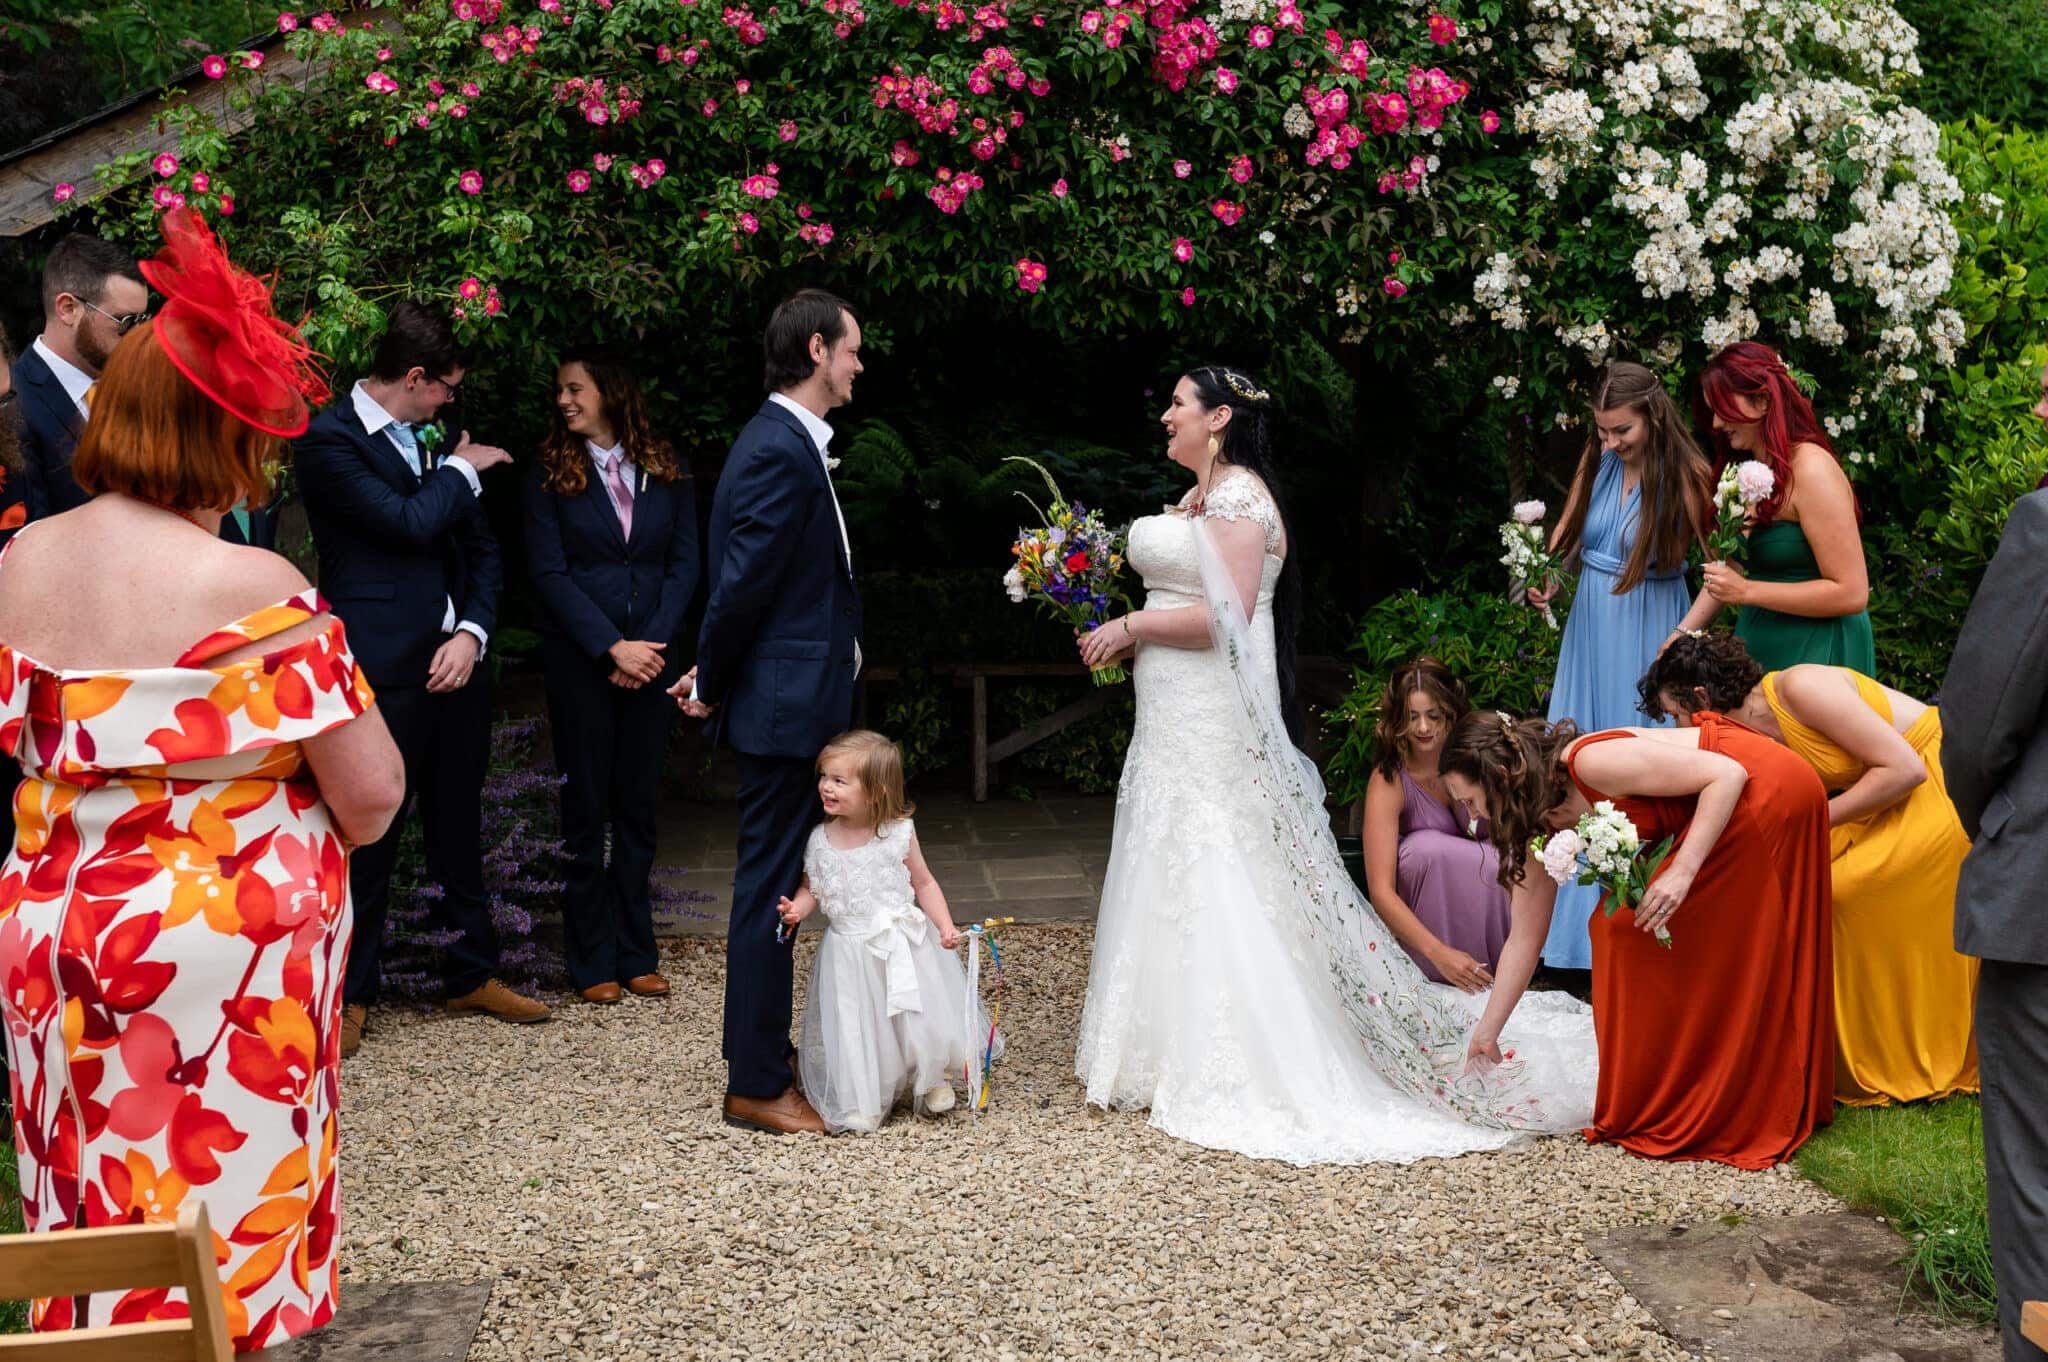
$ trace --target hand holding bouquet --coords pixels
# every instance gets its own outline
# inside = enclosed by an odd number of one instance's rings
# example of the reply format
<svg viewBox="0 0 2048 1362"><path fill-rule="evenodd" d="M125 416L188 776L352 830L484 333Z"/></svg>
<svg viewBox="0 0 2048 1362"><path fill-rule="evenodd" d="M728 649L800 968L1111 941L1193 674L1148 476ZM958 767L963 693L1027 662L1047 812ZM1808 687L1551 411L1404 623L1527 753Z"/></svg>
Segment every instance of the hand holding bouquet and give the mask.
<svg viewBox="0 0 2048 1362"><path fill-rule="evenodd" d="M1744 530L1757 505L1769 499L1775 488L1775 478L1769 466L1755 460L1748 460L1737 464L1730 463L1722 472L1714 495L1715 525L1706 545L1710 560L1726 562L1736 557L1744 547Z"/></svg>
<svg viewBox="0 0 2048 1362"><path fill-rule="evenodd" d="M1123 566L1122 535L1110 529L1098 513L1067 502L1048 472L1029 458L1013 457L1004 461L1025 463L1041 475L1051 495L1049 512L1032 503L1043 524L1021 530L1011 548L1016 564L1004 575L1003 584L1013 603L1032 601L1080 631L1094 631L1106 620L1110 602L1127 600L1115 581ZM1114 662L1092 669L1095 685L1113 684L1128 679L1123 665Z"/></svg>
<svg viewBox="0 0 2048 1362"><path fill-rule="evenodd" d="M1500 539L1506 550L1499 561L1509 569L1512 588L1525 594L1533 590L1548 591L1550 582L1561 572L1561 566L1547 548L1548 539L1541 525L1547 509L1540 499L1516 503L1510 520L1499 526ZM1546 597L1541 606L1543 617L1554 631L1560 626Z"/></svg>
<svg viewBox="0 0 2048 1362"><path fill-rule="evenodd" d="M1604 909L1607 916L1624 907L1634 911L1641 909L1651 881L1671 851L1675 840L1668 836L1646 853L1633 822L1610 802L1602 800L1580 818L1574 828L1531 840L1530 849L1556 884L1598 885L1604 892ZM1659 922L1655 930L1659 943L1669 948L1672 936Z"/></svg>

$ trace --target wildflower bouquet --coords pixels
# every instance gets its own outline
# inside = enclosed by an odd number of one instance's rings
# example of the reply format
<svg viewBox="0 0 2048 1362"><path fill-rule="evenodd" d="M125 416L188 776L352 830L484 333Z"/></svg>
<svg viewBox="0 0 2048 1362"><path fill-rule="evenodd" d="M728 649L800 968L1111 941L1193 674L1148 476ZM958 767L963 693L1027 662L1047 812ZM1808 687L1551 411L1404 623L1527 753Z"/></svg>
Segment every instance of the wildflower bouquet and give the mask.
<svg viewBox="0 0 2048 1362"><path fill-rule="evenodd" d="M1523 593L1541 587L1555 578L1561 570L1561 565L1547 549L1548 538L1542 524L1546 511L1545 503L1538 499L1516 503L1510 520L1499 526L1500 539L1506 550L1499 561L1509 569L1513 589ZM1541 608L1545 620L1554 631L1560 627L1552 609L1547 603Z"/></svg>
<svg viewBox="0 0 2048 1362"><path fill-rule="evenodd" d="M1092 631L1104 623L1111 601L1127 602L1127 596L1115 584L1123 563L1123 535L1107 526L1098 513L1066 501L1050 474L1034 461L1017 455L1004 461L1025 463L1040 474L1050 492L1049 510L1042 510L1025 495L1043 522L1037 527L1020 530L1011 550L1016 562L1004 576L1003 584L1013 603L1032 601L1078 630ZM1115 684L1128 678L1123 665L1114 662L1093 670L1095 685Z"/></svg>
<svg viewBox="0 0 2048 1362"><path fill-rule="evenodd" d="M1632 821L1609 801L1602 800L1579 819L1575 828L1531 840L1530 849L1556 884L1598 885L1603 891L1604 912L1609 916L1624 906L1633 911L1639 906L1650 882L1671 851L1675 840L1668 836L1646 852ZM1659 943L1669 948L1673 942L1668 931L1660 927L1656 933Z"/></svg>
<svg viewBox="0 0 2048 1362"><path fill-rule="evenodd" d="M1756 460L1747 460L1738 464L1730 463L1721 473L1714 496L1715 526L1705 547L1711 561L1731 561L1744 547L1744 530L1755 507L1769 498L1775 489L1775 476L1768 466Z"/></svg>

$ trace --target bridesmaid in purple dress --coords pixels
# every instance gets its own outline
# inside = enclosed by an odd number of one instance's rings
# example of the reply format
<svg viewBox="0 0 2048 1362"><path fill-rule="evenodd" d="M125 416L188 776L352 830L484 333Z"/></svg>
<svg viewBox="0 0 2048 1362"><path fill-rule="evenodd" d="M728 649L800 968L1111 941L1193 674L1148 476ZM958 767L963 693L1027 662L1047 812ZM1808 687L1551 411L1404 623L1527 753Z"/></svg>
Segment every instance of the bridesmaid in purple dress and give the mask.
<svg viewBox="0 0 2048 1362"><path fill-rule="evenodd" d="M1391 677L1383 694L1377 732L1378 764L1366 794L1363 837L1369 896L1381 919L1430 978L1474 993L1489 987L1510 925L1508 894L1498 882L1498 854L1484 838L1471 835L1466 814L1453 803L1438 772L1438 760L1449 733L1470 708L1463 684L1441 663L1427 655L1402 666Z"/></svg>

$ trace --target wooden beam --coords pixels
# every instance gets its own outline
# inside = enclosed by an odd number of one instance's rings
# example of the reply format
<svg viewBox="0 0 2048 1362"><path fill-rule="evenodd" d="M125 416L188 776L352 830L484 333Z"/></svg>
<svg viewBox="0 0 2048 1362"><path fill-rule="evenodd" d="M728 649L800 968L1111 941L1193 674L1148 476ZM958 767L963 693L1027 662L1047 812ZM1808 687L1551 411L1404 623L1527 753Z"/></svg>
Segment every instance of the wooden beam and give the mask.
<svg viewBox="0 0 2048 1362"><path fill-rule="evenodd" d="M2043 1349L2048 1351L2048 1302L2028 1301L2022 1305L2022 1335L2030 1342Z"/></svg>
<svg viewBox="0 0 2048 1362"><path fill-rule="evenodd" d="M303 87L323 71L326 63L303 60L277 44L255 74L215 81L195 72L181 84L169 86L153 96L119 105L105 116L86 122L68 135L0 164L0 237L21 237L54 221L57 211L51 194L60 183L74 184L78 200L96 198L119 186L100 183L95 168L125 153L176 150L177 138L165 120L169 109L190 105L207 110L230 135L248 127L254 119L253 107L231 108L228 96L236 86L261 87L283 82ZM353 11L337 17L353 27L366 19L395 32L400 21L392 11Z"/></svg>

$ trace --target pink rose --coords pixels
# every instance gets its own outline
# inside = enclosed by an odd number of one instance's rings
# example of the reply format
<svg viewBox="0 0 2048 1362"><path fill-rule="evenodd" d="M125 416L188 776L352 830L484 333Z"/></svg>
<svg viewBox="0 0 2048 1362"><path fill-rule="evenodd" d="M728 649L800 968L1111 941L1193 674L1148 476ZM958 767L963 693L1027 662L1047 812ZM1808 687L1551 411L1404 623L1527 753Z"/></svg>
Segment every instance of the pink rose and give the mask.
<svg viewBox="0 0 2048 1362"><path fill-rule="evenodd" d="M1408 290L1407 285L1396 276L1388 275L1383 280L1382 287L1384 292L1391 297L1402 297Z"/></svg>
<svg viewBox="0 0 2048 1362"><path fill-rule="evenodd" d="M750 212L743 212L739 215L738 223L742 230L749 234L757 233L759 229L758 219Z"/></svg>
<svg viewBox="0 0 2048 1362"><path fill-rule="evenodd" d="M1275 38L1274 29L1265 25L1256 25L1249 32L1249 40L1252 47L1262 49L1269 47Z"/></svg>
<svg viewBox="0 0 2048 1362"><path fill-rule="evenodd" d="M1448 45L1458 37L1458 28L1456 22L1448 16L1439 13L1430 15L1428 22L1428 30L1431 41L1440 46Z"/></svg>
<svg viewBox="0 0 2048 1362"><path fill-rule="evenodd" d="M601 173L609 170L614 159L611 155L604 153L598 153L593 156L593 167Z"/></svg>
<svg viewBox="0 0 2048 1362"><path fill-rule="evenodd" d="M1017 286L1021 291L1036 294L1047 277L1047 269L1045 265L1026 258L1019 258L1015 264Z"/></svg>
<svg viewBox="0 0 2048 1362"><path fill-rule="evenodd" d="M718 102L715 98L705 98L700 109L705 117L711 117L715 115L719 107Z"/></svg>
<svg viewBox="0 0 2048 1362"><path fill-rule="evenodd" d="M179 165L178 158L173 154L167 152L158 154L151 162L152 168L159 177L169 177L177 172Z"/></svg>
<svg viewBox="0 0 2048 1362"><path fill-rule="evenodd" d="M1253 164L1251 158L1247 155L1240 155L1231 162L1229 173L1231 178L1236 182L1241 184L1249 181L1253 173Z"/></svg>
<svg viewBox="0 0 2048 1362"><path fill-rule="evenodd" d="M1244 206L1227 200L1219 199L1213 202L1211 209L1213 215L1227 226L1232 226L1241 220L1244 213Z"/></svg>
<svg viewBox="0 0 2048 1362"><path fill-rule="evenodd" d="M1494 110L1486 110L1481 113L1480 120L1480 125L1483 132L1489 134L1497 132L1501 125L1500 115Z"/></svg>
<svg viewBox="0 0 2048 1362"><path fill-rule="evenodd" d="M786 120L780 126L778 133L779 139L784 142L792 142L796 140L799 134L797 125L794 121Z"/></svg>
<svg viewBox="0 0 2048 1362"><path fill-rule="evenodd" d="M1069 193L1068 183L1063 177L1055 181L1051 191L1055 198L1066 199Z"/></svg>
<svg viewBox="0 0 2048 1362"><path fill-rule="evenodd" d="M261 68L265 60L265 55L262 51L251 50L241 53L240 60L241 64L245 69L254 70Z"/></svg>
<svg viewBox="0 0 2048 1362"><path fill-rule="evenodd" d="M225 76L227 69L227 64L224 58L217 55L208 55L201 63L202 72L210 79L219 80Z"/></svg>
<svg viewBox="0 0 2048 1362"><path fill-rule="evenodd" d="M591 179L590 175L586 170L578 169L567 173L567 185L573 193L580 194L587 192L590 187Z"/></svg>
<svg viewBox="0 0 2048 1362"><path fill-rule="evenodd" d="M479 171L473 169L462 172L458 181L459 188L465 193L473 196L481 193L483 186L483 178Z"/></svg>
<svg viewBox="0 0 2048 1362"><path fill-rule="evenodd" d="M277 17L276 24L279 32L288 33L295 31L299 25L299 18L293 12L280 12Z"/></svg>
<svg viewBox="0 0 2048 1362"><path fill-rule="evenodd" d="M70 201L76 194L76 185L71 183L60 183L53 188L52 195L53 201L60 204Z"/></svg>
<svg viewBox="0 0 2048 1362"><path fill-rule="evenodd" d="M1229 68L1217 67L1214 73L1214 80L1219 92L1226 94L1233 93L1238 87L1239 79L1236 73Z"/></svg>
<svg viewBox="0 0 2048 1362"><path fill-rule="evenodd" d="M1193 286L1188 286L1181 292L1180 301L1185 306L1193 306L1196 299L1196 291Z"/></svg>
<svg viewBox="0 0 2048 1362"><path fill-rule="evenodd" d="M210 176L204 172L193 173L191 186L194 192L201 193L207 192L210 187Z"/></svg>
<svg viewBox="0 0 2048 1362"><path fill-rule="evenodd" d="M1178 236L1173 239L1173 258L1179 261L1184 265L1195 258L1195 243L1182 236Z"/></svg>
<svg viewBox="0 0 2048 1362"><path fill-rule="evenodd" d="M458 292L464 300L473 300L481 296L483 292L483 287L480 281L474 276L469 276L459 286Z"/></svg>
<svg viewBox="0 0 2048 1362"><path fill-rule="evenodd" d="M1185 160L1176 160L1173 164L1173 170L1176 177L1183 179L1188 178L1192 171L1192 164Z"/></svg>
<svg viewBox="0 0 2048 1362"><path fill-rule="evenodd" d="M235 202L232 196L227 194L221 194L219 201L219 211L222 216L231 216L235 210Z"/></svg>

